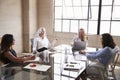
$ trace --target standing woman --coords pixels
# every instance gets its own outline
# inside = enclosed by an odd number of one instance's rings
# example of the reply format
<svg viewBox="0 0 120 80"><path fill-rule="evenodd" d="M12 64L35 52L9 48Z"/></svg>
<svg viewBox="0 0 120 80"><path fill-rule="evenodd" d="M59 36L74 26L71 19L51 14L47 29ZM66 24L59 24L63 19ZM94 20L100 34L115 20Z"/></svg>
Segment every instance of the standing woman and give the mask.
<svg viewBox="0 0 120 80"><path fill-rule="evenodd" d="M3 35L1 42L0 56L1 63L2 62L5 64L12 63L10 64L15 63L17 63L15 64L23 62L27 60L31 60L35 59L35 56L30 55L32 56L22 57L17 57L16 51L13 49L13 44L14 46L15 42L14 38L12 34L7 34Z"/></svg>

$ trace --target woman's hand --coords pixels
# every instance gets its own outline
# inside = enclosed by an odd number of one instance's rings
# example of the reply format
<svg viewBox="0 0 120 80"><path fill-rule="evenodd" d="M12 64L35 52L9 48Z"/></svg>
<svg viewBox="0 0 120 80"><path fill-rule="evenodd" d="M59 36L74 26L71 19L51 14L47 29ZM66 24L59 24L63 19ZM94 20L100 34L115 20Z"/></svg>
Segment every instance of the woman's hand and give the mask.
<svg viewBox="0 0 120 80"><path fill-rule="evenodd" d="M35 59L35 55L30 55L28 57L30 60L34 60Z"/></svg>
<svg viewBox="0 0 120 80"><path fill-rule="evenodd" d="M33 50L33 54L36 54L37 53L36 49L34 52Z"/></svg>
<svg viewBox="0 0 120 80"><path fill-rule="evenodd" d="M80 49L79 54L85 54L86 53L85 50L81 50Z"/></svg>
<svg viewBox="0 0 120 80"><path fill-rule="evenodd" d="M42 53L41 52L40 57L42 60L43 62L44 58L44 53Z"/></svg>
<svg viewBox="0 0 120 80"><path fill-rule="evenodd" d="M24 61L30 60L34 60L35 59L35 55L28 55L24 57Z"/></svg>
<svg viewBox="0 0 120 80"><path fill-rule="evenodd" d="M30 56L31 59L34 60L35 59L35 55Z"/></svg>

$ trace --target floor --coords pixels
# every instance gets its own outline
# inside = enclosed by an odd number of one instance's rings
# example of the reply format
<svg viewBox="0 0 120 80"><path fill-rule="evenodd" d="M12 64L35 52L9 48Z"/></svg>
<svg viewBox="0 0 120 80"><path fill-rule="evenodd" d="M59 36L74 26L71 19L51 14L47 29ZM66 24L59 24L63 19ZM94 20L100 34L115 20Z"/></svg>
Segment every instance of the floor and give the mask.
<svg viewBox="0 0 120 80"><path fill-rule="evenodd" d="M116 79L119 80L120 80L120 66L117 66L115 70Z"/></svg>
<svg viewBox="0 0 120 80"><path fill-rule="evenodd" d="M114 70L116 78L116 80L117 80L120 80L120 65L115 67L115 72ZM96 78L91 79L87 78L87 80L96 80ZM106 80L115 80L112 78L108 79ZM82 80L81 78L80 80ZM99 80L98 78L97 80Z"/></svg>

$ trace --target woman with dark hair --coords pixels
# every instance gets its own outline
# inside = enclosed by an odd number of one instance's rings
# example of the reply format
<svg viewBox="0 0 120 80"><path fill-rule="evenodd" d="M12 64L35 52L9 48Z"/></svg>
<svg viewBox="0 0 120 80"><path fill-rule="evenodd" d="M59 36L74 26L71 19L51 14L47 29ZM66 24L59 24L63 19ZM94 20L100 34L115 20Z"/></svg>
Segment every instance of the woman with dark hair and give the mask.
<svg viewBox="0 0 120 80"><path fill-rule="evenodd" d="M92 61L95 61L93 62L92 62L80 76L82 79L82 80L86 80L86 76L85 78L86 74L85 73L89 74L96 73L97 73L96 70L94 70L93 66L96 65L101 65L106 66L109 62L110 58L111 60L112 54L113 52L114 54L114 50L116 46L116 45L112 37L109 33L104 33L103 35L102 33L101 40L103 49L102 47L102 49L95 52L86 52L82 50L80 52L81 54L85 54L87 58L88 59Z"/></svg>
<svg viewBox="0 0 120 80"><path fill-rule="evenodd" d="M23 62L27 60L31 60L35 59L35 56L29 55L31 56L23 57L17 57L17 55L14 49L13 48L14 43L15 45L15 41L12 34L7 34L3 35L1 42L0 56L1 63L2 61L4 64L11 63L19 63Z"/></svg>
<svg viewBox="0 0 120 80"><path fill-rule="evenodd" d="M105 34L102 34L102 44L103 48L107 46L113 48L116 46L116 45L111 35L107 33L103 33Z"/></svg>

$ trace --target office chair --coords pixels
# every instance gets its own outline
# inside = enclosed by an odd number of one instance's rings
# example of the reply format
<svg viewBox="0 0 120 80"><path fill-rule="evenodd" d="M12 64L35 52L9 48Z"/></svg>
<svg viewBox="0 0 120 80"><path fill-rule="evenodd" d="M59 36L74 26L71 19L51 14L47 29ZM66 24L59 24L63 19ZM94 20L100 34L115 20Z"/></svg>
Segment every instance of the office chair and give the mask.
<svg viewBox="0 0 120 80"><path fill-rule="evenodd" d="M114 58L112 58L111 62L108 67L107 74L108 78L111 80L111 79L116 80L115 73L114 74L115 67L118 61L120 53L119 54L120 50L119 50L114 54Z"/></svg>
<svg viewBox="0 0 120 80"><path fill-rule="evenodd" d="M33 49L32 51L33 47L34 38L32 38L30 39L31 47L31 52L33 52Z"/></svg>
<svg viewBox="0 0 120 80"><path fill-rule="evenodd" d="M7 68L5 67L10 64L5 64L1 63L0 66L0 80L4 80L6 76L10 76L11 72L10 74L10 71L7 71L6 73Z"/></svg>
<svg viewBox="0 0 120 80"><path fill-rule="evenodd" d="M118 52L120 52L119 47L115 47L115 49L113 49L113 54L110 60L109 61L108 65L105 66L101 65L94 65L93 67L98 71L98 75L94 74L89 74L88 73L87 78L90 78L92 80L97 80L95 79L99 80L97 79L102 80L116 80L116 78L114 72L115 67L119 57L120 53Z"/></svg>

